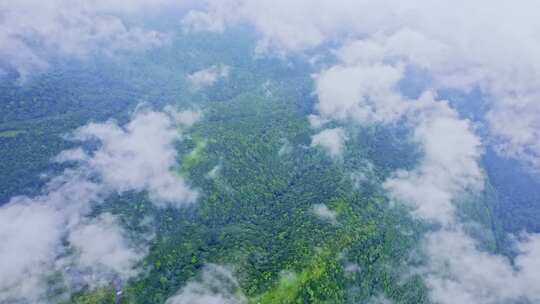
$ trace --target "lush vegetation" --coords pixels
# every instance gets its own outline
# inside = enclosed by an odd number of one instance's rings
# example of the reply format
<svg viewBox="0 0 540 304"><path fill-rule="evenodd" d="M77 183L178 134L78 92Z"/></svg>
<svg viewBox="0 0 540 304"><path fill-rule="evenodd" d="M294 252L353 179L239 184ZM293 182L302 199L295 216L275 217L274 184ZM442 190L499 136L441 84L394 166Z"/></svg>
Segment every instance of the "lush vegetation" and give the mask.
<svg viewBox="0 0 540 304"><path fill-rule="evenodd" d="M276 59L255 60L250 56L246 33L222 36L179 36L170 47L121 59L111 65L106 59L93 60L93 64L65 64L23 87L8 82L1 84L0 121L0 202L6 202L11 195L36 192L43 183L37 173L53 173L63 169L61 165L49 163L52 156L74 144L63 139L62 135L90 120L104 120L111 117L124 121L130 109L144 101L157 108L172 103L182 108L195 103L204 113L204 119L194 126L178 145L178 174L185 176L202 195L197 204L181 209L155 209L144 193L130 193L114 197L96 208L95 214L108 210L119 216L125 226L135 233L151 232L154 236L147 256L139 267L144 270L141 275L123 283L121 296L111 289L81 290L68 301L74 303L163 303L199 273L207 263L231 266L239 281L242 292L251 303L362 303L374 297L383 296L397 303L428 303L426 289L418 275L403 276L410 264L409 255L426 227L410 218L407 211L398 206L390 206L379 185L394 169L414 167L420 154L405 139L408 131L397 128L347 126L350 136L343 159L331 159L321 149L310 148L311 136L317 131L310 128L305 114L312 111L313 103L310 67L300 62L286 63ZM185 74L216 63L229 64L233 69L230 78L203 92L190 92L184 78ZM492 223L490 202L495 194L487 191L464 214L494 230L499 229L498 223ZM325 204L334 215L335 220L318 216L314 210L316 204ZM495 251L494 240L489 238L486 242Z"/></svg>
<svg viewBox="0 0 540 304"><path fill-rule="evenodd" d="M205 103L204 119L192 129L188 137L180 146L180 174L184 174L203 195L196 207L181 209L157 210L140 195L111 201L105 208L123 216L126 223L135 223L145 216L152 215L156 238L142 267L148 270L147 274L126 284L122 300L127 303L161 303L175 293L207 263L230 265L235 269L245 295L254 303L340 303L367 300L373 295L384 294L400 303L421 303L425 301L424 287L416 277L403 281L399 275L422 227L408 218L405 210L389 207L376 182L383 179L397 165L412 165L416 159L416 153L397 141L389 140L388 131L369 129L358 132L350 144L358 148L349 150L342 160L332 160L322 151L308 147L313 133L302 110L303 94L296 91L300 87L309 85L309 80L299 77L287 83L272 81L272 91L268 93L268 80L262 79L254 89L244 91L230 99ZM373 157L375 165L365 168L358 166L382 150L401 148L398 160ZM336 222L317 217L313 208L315 204L324 204L336 213ZM369 179L358 185L350 175L355 170L364 170ZM285 145L292 147L284 153L279 152Z"/></svg>

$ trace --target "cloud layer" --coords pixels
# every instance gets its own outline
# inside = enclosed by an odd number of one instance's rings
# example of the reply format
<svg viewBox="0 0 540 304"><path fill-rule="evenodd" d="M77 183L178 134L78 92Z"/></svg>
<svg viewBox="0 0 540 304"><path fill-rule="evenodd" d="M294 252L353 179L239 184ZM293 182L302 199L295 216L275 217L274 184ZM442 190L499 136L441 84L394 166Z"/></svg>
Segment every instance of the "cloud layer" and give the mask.
<svg viewBox="0 0 540 304"><path fill-rule="evenodd" d="M426 252L430 261L425 273L428 286L431 290L432 299L437 303L476 303L480 304L503 303L520 303L526 299L532 303L540 302L540 289L538 285L540 276L537 270L540 257L540 239L538 235L528 236L517 245L521 252L515 260L515 267L506 257L491 254L479 250L476 242L462 231L458 229L453 231L445 230L429 234L424 244Z"/></svg>
<svg viewBox="0 0 540 304"><path fill-rule="evenodd" d="M69 56L81 58L95 52L110 55L118 51L129 51L144 50L162 45L167 42L167 35L159 32L145 29L141 27L128 25L124 20L124 16L139 13L144 10L154 9L166 3L168 0L151 1L145 0L127 1L119 0L105 1L99 0L90 2L78 0L74 1L60 0L43 1L29 0L19 1L1 1L0 6L0 68L5 67L15 69L19 75L19 80L24 81L33 73L43 71L48 67L50 58L55 57Z"/></svg>
<svg viewBox="0 0 540 304"><path fill-rule="evenodd" d="M57 159L63 161L75 161L90 174L97 176L104 184L119 192L134 190L148 190L151 200L160 207L170 206L177 207L183 204L195 202L198 194L190 189L183 179L174 170L177 162L176 157L175 142L180 139L180 134L176 127L176 119L183 120L190 124L200 116L189 112L172 117L165 113L148 111L137 114L127 125L121 127L112 121L104 123L91 123L77 130L72 138L79 141L89 141L96 140L101 144L100 148L89 155L80 149L64 151Z"/></svg>
<svg viewBox="0 0 540 304"><path fill-rule="evenodd" d="M540 39L538 35L540 22L533 12L540 8L537 2L529 0L514 4L484 0L478 1L435 1L423 0L404 3L398 0L370 1L341 0L253 1L238 0L220 1L207 0L206 9L192 12L184 19L185 27L191 30L223 31L227 26L246 24L253 26L260 34L257 51L263 53L288 54L314 50L325 44L350 45L338 51L338 57L354 56L378 62L382 58L388 61L401 62L405 66L414 66L429 74L430 87L434 90L449 88L466 91L477 86L490 104L484 116L499 152L503 155L520 159L540 169L540 105L537 101L540 96ZM319 76L332 81L336 73L345 72L351 77L334 89L344 97L353 98L367 89L374 95L380 87L389 85L403 70L398 64L392 68L376 66L352 67L342 71L343 67L337 66ZM333 100L333 105L323 102L319 109L321 113L331 112L335 115L346 116L374 116L382 120L387 113L374 113L367 107L362 109L349 105L343 105L340 100ZM347 83L362 77L372 77L374 81L362 88L348 89ZM389 107L380 111L400 112L399 107ZM319 95L324 101L325 95Z"/></svg>
<svg viewBox="0 0 540 304"><path fill-rule="evenodd" d="M0 303L25 299L31 302L42 302L45 296L47 279L55 270L64 273L58 284L67 284L69 288L79 288L83 285L97 286L110 283L114 279L124 280L138 273L135 267L144 255L146 244L133 244L112 214L103 214L95 218L88 218L89 211L111 194L129 191L147 191L152 202L158 207L178 207L195 202L197 193L189 188L184 179L172 171L176 168L176 151L174 145L180 138L178 126L194 124L194 116L201 117L195 112L170 114L145 110L135 112L130 122L121 127L114 121L102 123L91 123L73 132L72 138L81 141L94 141L97 145L97 150L86 152L81 148L65 151L58 156L56 161L64 162L68 161L75 165L49 181L42 194L34 197L21 196L12 198L9 202L0 208L0 233L3 243L0 254Z"/></svg>
<svg viewBox="0 0 540 304"><path fill-rule="evenodd" d="M417 100L411 110L411 121L415 124L413 139L422 147L423 157L419 165L412 171L397 171L382 185L389 191L390 197L413 206L415 215L422 219L433 220L446 225L451 224L455 221L455 202L458 197L472 190L479 191L483 186L483 177L478 162L481 155L480 140L474 133L469 121L460 119L455 111L449 107L446 101L437 101L429 92Z"/></svg>
<svg viewBox="0 0 540 304"><path fill-rule="evenodd" d="M105 286L111 282L111 278L117 276L123 281L137 274L135 266L144 256L147 250L142 245L138 248L128 243L126 233L117 222L113 215L106 213L95 219L87 220L83 223L73 228L70 232L67 240L74 250L74 256L69 258L69 261L63 261L73 263L80 272L78 275L84 277L85 281L95 286Z"/></svg>
<svg viewBox="0 0 540 304"><path fill-rule="evenodd" d="M401 170L395 172L382 184L392 200L409 205L413 215L419 219L438 224L440 228L428 233L422 243L424 252L428 257L424 276L432 300L437 303L465 303L506 303L523 299L535 302L539 296L537 288L529 288L525 278L538 282L530 273L537 266L535 261L540 257L537 247L537 237L534 235L519 243L517 247L530 248L517 256L516 261L524 261L516 268L508 258L484 252L471 236L464 232L464 228L457 215L457 204L483 189L484 179L479 163L482 152L482 142L475 132L474 125L468 120L460 117L447 101L438 99L429 88L416 99L408 98L401 93L399 82L405 78L402 61L394 61L392 53L381 52L377 41L351 41L336 52L338 64L323 71L316 79L317 91L319 98L318 110L322 120L350 121L363 125L404 123L413 129L413 140L420 146L423 156L417 167L409 171Z"/></svg>

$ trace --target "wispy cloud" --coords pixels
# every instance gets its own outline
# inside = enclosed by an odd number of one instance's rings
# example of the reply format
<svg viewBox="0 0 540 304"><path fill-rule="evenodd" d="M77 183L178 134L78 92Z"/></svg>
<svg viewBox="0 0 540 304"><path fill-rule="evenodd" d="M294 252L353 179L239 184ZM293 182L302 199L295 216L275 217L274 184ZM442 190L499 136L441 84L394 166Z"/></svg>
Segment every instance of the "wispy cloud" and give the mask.
<svg viewBox="0 0 540 304"><path fill-rule="evenodd" d="M230 270L222 266L213 264L210 264L205 266L199 278L188 283L177 294L166 301L166 304L189 304L193 303L202 304L242 304L247 303L247 299L240 290L238 282Z"/></svg>
<svg viewBox="0 0 540 304"><path fill-rule="evenodd" d="M318 217L323 220L327 221L331 223L336 223L337 214L338 213L330 209L324 204L316 204L314 205L313 206L313 213Z"/></svg>
<svg viewBox="0 0 540 304"><path fill-rule="evenodd" d="M56 262L66 267L70 267L70 265L75 265L75 275L80 281L81 277L93 287L98 286L108 286L117 277L124 281L138 273L138 271L135 266L145 255L147 250L144 244L135 245L128 241L127 234L117 221L115 217L109 213L105 213L94 219L86 219L79 224L73 227L69 233L67 240L74 252L73 254Z"/></svg>
<svg viewBox="0 0 540 304"><path fill-rule="evenodd" d="M326 151L331 158L337 158L341 156L343 152L345 144L346 139L345 131L341 128L335 128L331 129L327 129L323 130L316 134L312 136L311 141L311 147L320 147Z"/></svg>
<svg viewBox="0 0 540 304"><path fill-rule="evenodd" d="M219 80L223 79L228 77L231 69L228 65L215 65L208 68L195 72L191 74L187 75L187 79L191 87L194 91L197 91L205 88L211 86Z"/></svg>

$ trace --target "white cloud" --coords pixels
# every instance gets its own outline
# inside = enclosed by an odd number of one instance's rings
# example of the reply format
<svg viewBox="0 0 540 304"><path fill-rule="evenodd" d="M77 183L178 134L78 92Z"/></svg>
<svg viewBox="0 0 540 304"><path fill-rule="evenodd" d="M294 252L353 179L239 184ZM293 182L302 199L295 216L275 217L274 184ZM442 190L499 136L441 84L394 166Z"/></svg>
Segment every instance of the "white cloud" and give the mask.
<svg viewBox="0 0 540 304"><path fill-rule="evenodd" d="M403 69L399 66L393 66L376 63L377 64L343 65L337 65L321 72L316 78L316 90L319 101L315 108L323 118L330 119L360 121L364 123L393 121L400 117L407 106L402 101L401 97L395 88L403 76Z"/></svg>
<svg viewBox="0 0 540 304"><path fill-rule="evenodd" d="M343 22L351 21L351 12L359 8L354 1L312 1L301 0L295 1L256 1L231 0L227 1L206 1L208 7L203 11L198 11L195 18L189 15L185 20L187 29L198 30L222 31L225 27L242 23L250 23L262 34L257 48L259 52L265 52L271 50L281 52L285 50L299 51L319 45L328 39L328 35L345 30L342 26ZM319 12L325 12L324 17ZM336 22L340 16L340 22ZM348 8L345 4L350 4Z"/></svg>
<svg viewBox="0 0 540 304"><path fill-rule="evenodd" d="M239 285L230 270L222 266L210 264L203 269L201 277L197 280L190 282L179 291L178 294L168 299L165 304L242 304L247 303L247 299L241 292Z"/></svg>
<svg viewBox="0 0 540 304"><path fill-rule="evenodd" d="M390 197L409 204L415 208L413 212L422 219L435 220L440 223L449 224L455 219L454 206L456 199L471 190L480 190L483 186L483 177L479 166L477 162L481 155L481 144L479 139L474 133L468 120L460 120L457 114L445 101L436 101L431 94L427 93L419 99L412 110L412 119L416 125L414 131L414 140L420 144L424 155L419 165L411 171L398 171L384 183L384 187L389 191Z"/></svg>
<svg viewBox="0 0 540 304"><path fill-rule="evenodd" d="M336 221L337 213L334 211L330 209L324 204L316 204L314 205L313 206L313 213L320 218L326 221L328 221L332 223L336 223Z"/></svg>
<svg viewBox="0 0 540 304"><path fill-rule="evenodd" d="M329 122L329 119L322 118L322 117L318 115L317 115L312 114L308 115L308 121L313 129L318 129L322 127L327 123Z"/></svg>
<svg viewBox="0 0 540 304"><path fill-rule="evenodd" d="M47 275L55 271L64 272L66 280L83 280L83 284L94 286L104 283L104 279L116 276L124 280L137 273L136 263L145 253L145 242L134 246L125 238L126 233L109 213L92 220L87 217L93 207L112 193L121 193L125 191L148 191L151 199L158 207L172 206L177 207L194 202L198 194L189 188L183 178L171 171L175 168L176 156L174 144L179 138L175 115L150 111L139 111L134 114L130 122L123 127L112 121L104 123L91 123L75 131L73 137L81 141L95 140L98 148L89 154L80 148L64 151L55 159L60 162L73 161L75 165L49 181L43 190L43 194L33 197L22 196L13 198L0 208L0 234L3 244L0 251L0 302L12 302L22 300L33 302L44 302Z"/></svg>
<svg viewBox="0 0 540 304"><path fill-rule="evenodd" d="M518 97L526 100L507 99L495 105L492 111L487 114L487 119L490 125L492 132L495 137L496 148L499 154L505 156L521 160L528 166L540 173L540 107L538 102L540 95L534 96L524 96Z"/></svg>
<svg viewBox="0 0 540 304"><path fill-rule="evenodd" d="M137 263L145 256L146 248L136 248L127 243L126 233L111 214L105 213L94 219L82 223L71 230L67 240L74 249L75 253L74 262L83 274L92 277L86 280L94 284L104 286L111 282L101 279L116 275L125 280L137 274L135 267Z"/></svg>
<svg viewBox="0 0 540 304"><path fill-rule="evenodd" d="M37 300L43 295L40 287L43 283L45 273L52 268L52 262L57 252L57 248L59 244L63 229L62 216L53 208L40 204L31 205L20 203L18 204L9 204L0 208L0 238L2 242L0 249L0 294L0 302L6 303L18 299L22 295L31 300Z"/></svg>
<svg viewBox="0 0 540 304"><path fill-rule="evenodd" d="M215 65L208 68L195 72L191 74L187 75L187 79L191 86L193 90L197 91L205 88L211 86L220 79L228 78L230 71L231 67L224 65Z"/></svg>
<svg viewBox="0 0 540 304"><path fill-rule="evenodd" d="M342 155L346 139L345 131L341 128L335 128L331 129L326 129L322 131L317 134L312 136L311 146L314 147L318 146L324 149L330 156L334 158L339 157Z"/></svg>
<svg viewBox="0 0 540 304"><path fill-rule="evenodd" d="M25 299L31 302L37 302L42 301L46 286L45 282L46 276L56 269L55 260L65 249L62 244L62 240L69 229L80 222L82 216L88 212L91 203L99 200L102 194L102 187L88 180L78 172L68 169L61 175L51 180L48 184L43 194L32 198L24 196L12 198L8 203L0 208L1 228L2 239L5 245L0 252L0 273L11 274L7 276L0 276L0 301L14 301Z"/></svg>
<svg viewBox="0 0 540 304"><path fill-rule="evenodd" d="M102 145L88 156L82 158L78 155L76 160L87 170L92 174L97 175L105 185L119 192L134 190L148 190L151 200L159 207L172 206L176 207L194 202L197 197L197 193L191 189L180 175L174 172L177 167L176 152L174 144L179 139L180 133L176 128L175 119L187 117L188 123L193 123L194 119L192 111L181 114L177 114L173 117L161 112L144 111L135 115L131 121L122 128L112 121L105 123L91 123L75 131L74 138L83 141L96 140ZM63 158L68 161L68 154L64 153Z"/></svg>
<svg viewBox="0 0 540 304"><path fill-rule="evenodd" d="M98 52L109 55L117 51L123 51L144 50L162 45L167 42L168 38L165 34L135 26L130 26L123 20L125 15L139 13L145 10L156 8L167 1L150 1L146 0L130 1L119 0L107 1L84 1L52 0L48 1L23 0L19 1L0 1L0 10L2 14L0 21L0 64L16 69L20 76L20 81L24 81L33 73L42 71L47 68L51 57L72 56L82 58L93 52Z"/></svg>
<svg viewBox="0 0 540 304"><path fill-rule="evenodd" d="M190 110L176 111L173 107L169 106L168 105L165 109L165 110L169 115L173 117L176 123L181 125L183 127L188 128L192 127L195 123L199 122L202 118L203 114L200 110Z"/></svg>
<svg viewBox="0 0 540 304"><path fill-rule="evenodd" d="M364 185L378 183L378 178L374 171L375 167L369 160L365 159L360 162L355 169L355 171L350 174L350 179L354 188L358 190Z"/></svg>
<svg viewBox="0 0 540 304"><path fill-rule="evenodd" d="M429 267L426 272L426 282L430 288L432 300L437 303L476 303L480 304L503 303L512 303L526 299L534 303L540 301L540 289L538 285L540 278L537 269L540 256L540 240L538 236L531 236L518 244L523 251L516 259L516 267L512 266L511 262L504 256L490 254L479 250L474 240L460 230L445 230L429 234L424 244L429 260Z"/></svg>

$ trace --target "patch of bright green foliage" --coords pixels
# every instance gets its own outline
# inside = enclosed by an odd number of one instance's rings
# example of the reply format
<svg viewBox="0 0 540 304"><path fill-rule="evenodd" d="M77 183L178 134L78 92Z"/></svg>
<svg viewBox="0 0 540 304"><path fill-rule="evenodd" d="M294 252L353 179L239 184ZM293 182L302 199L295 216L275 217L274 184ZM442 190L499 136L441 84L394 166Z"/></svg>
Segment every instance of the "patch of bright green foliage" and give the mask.
<svg viewBox="0 0 540 304"><path fill-rule="evenodd" d="M70 303L75 304L102 304L115 303L116 296L114 290L104 288L100 288L90 292L85 292L77 294L71 299Z"/></svg>
<svg viewBox="0 0 540 304"><path fill-rule="evenodd" d="M192 151L187 154L183 157L182 164L182 172L189 172L191 168L192 168L200 162L203 156L204 150L207 144L207 142L203 139L198 139L193 142L195 142L195 146Z"/></svg>
<svg viewBox="0 0 540 304"><path fill-rule="evenodd" d="M25 130L6 130L4 131L0 131L0 138L10 138L15 137L26 132Z"/></svg>

